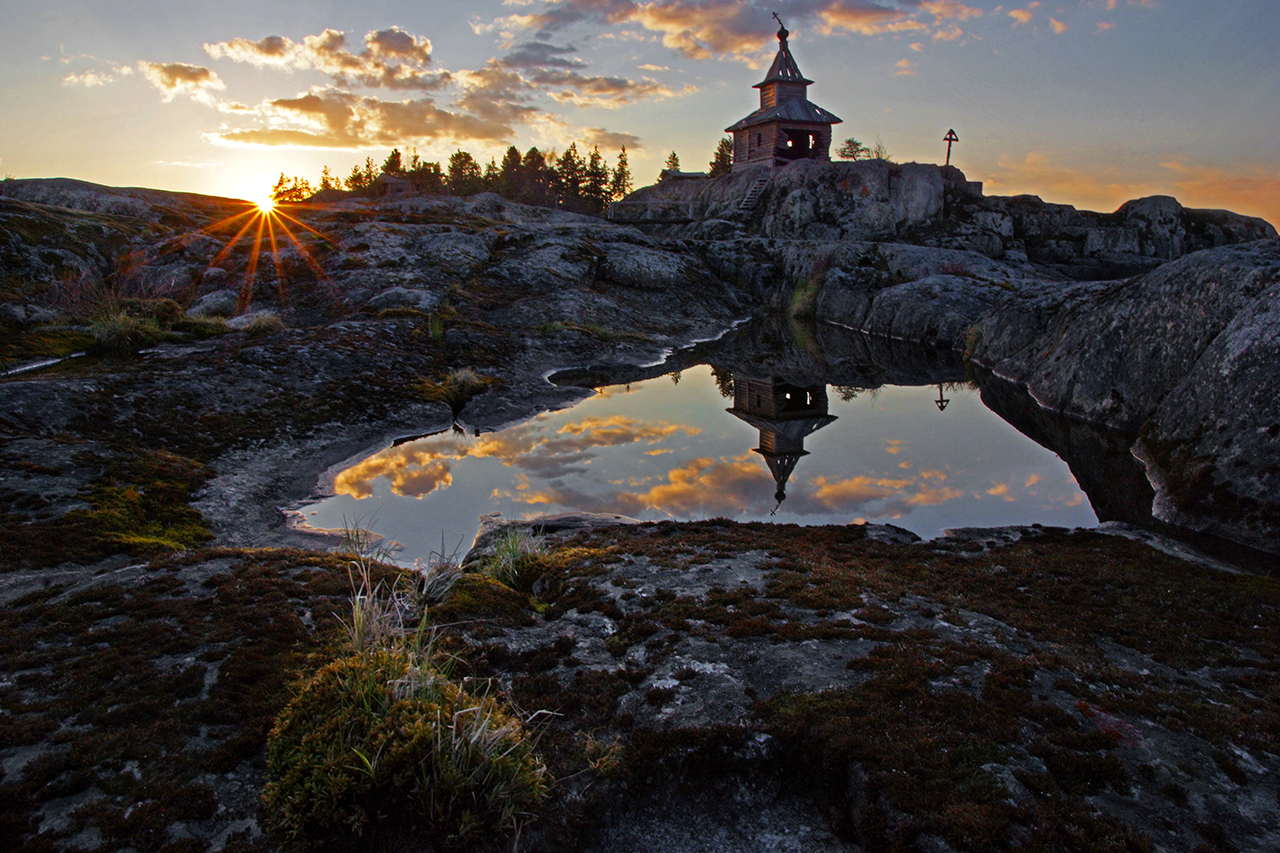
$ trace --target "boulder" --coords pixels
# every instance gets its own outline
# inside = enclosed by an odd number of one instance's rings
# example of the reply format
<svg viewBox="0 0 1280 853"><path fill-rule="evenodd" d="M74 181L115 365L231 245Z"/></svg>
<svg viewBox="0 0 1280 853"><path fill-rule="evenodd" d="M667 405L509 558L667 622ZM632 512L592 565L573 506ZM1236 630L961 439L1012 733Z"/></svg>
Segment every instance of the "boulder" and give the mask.
<svg viewBox="0 0 1280 853"><path fill-rule="evenodd" d="M187 314L194 316L217 316L230 317L235 315L238 305L238 294L236 290L230 289L219 289L206 294L200 298L188 309Z"/></svg>

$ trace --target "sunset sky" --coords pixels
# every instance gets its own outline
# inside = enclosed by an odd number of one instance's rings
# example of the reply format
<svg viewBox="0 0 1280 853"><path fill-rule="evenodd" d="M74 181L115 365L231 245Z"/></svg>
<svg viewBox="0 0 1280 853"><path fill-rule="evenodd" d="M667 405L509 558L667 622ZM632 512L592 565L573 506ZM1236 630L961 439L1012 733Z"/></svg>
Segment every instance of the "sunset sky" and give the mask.
<svg viewBox="0 0 1280 853"><path fill-rule="evenodd" d="M880 140L898 162L943 162L947 129L959 133L952 160L991 194L1034 193L1048 200L1108 212L1129 198L1169 193L1190 207L1223 207L1280 223L1280 6L1276 0L1065 0L1008 4L946 0L777 0L768 4L735 0L473 0L467 3L224 0L219 3L45 0L7 7L0 33L0 173L14 177L72 177L109 184L260 198L281 171L316 181L324 164L341 177L368 155L381 162L393 146L442 163L460 146L485 163L511 146L561 150L575 140L580 151L597 144L611 164L625 143L637 186L652 182L669 151L677 151L684 169L705 169L723 130L758 106L757 84L776 50L774 10L784 19L812 101L843 118L834 139Z"/></svg>

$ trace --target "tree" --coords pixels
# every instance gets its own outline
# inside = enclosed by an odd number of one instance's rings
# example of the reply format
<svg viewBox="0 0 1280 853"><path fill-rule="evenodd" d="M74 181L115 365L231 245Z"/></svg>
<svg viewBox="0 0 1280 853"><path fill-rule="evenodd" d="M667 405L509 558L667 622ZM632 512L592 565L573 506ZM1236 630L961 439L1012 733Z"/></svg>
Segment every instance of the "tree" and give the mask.
<svg viewBox="0 0 1280 853"><path fill-rule="evenodd" d="M446 193L446 184L445 177L438 162L419 162L415 154L412 169L405 174L414 184L420 193L441 195Z"/></svg>
<svg viewBox="0 0 1280 853"><path fill-rule="evenodd" d="M332 176L329 166L323 166L318 190L322 191L341 188L341 182Z"/></svg>
<svg viewBox="0 0 1280 853"><path fill-rule="evenodd" d="M525 154L521 166L521 184L517 199L523 202L533 204L546 204L549 200L554 175L548 167L547 157L535 147L531 147Z"/></svg>
<svg viewBox="0 0 1280 853"><path fill-rule="evenodd" d="M876 144L871 148L871 155L873 158L887 161L891 161L891 156L887 149L877 136Z"/></svg>
<svg viewBox="0 0 1280 853"><path fill-rule="evenodd" d="M382 173L390 175L402 176L405 171L402 165L402 159L401 152L397 149L393 149L382 165L381 170Z"/></svg>
<svg viewBox="0 0 1280 853"><path fill-rule="evenodd" d="M305 178L293 177L286 177L282 171L278 180L271 190L271 200L277 204L284 203L296 203L304 201L312 195L313 191L309 183Z"/></svg>
<svg viewBox="0 0 1280 853"><path fill-rule="evenodd" d="M372 186L377 174L372 158L366 157L363 169L359 166L353 166L352 171L345 181L347 190L355 192L368 189Z"/></svg>
<svg viewBox="0 0 1280 853"><path fill-rule="evenodd" d="M611 200L620 200L631 192L633 184L629 168L625 146L623 146L620 151L616 165L611 175L609 192Z"/></svg>
<svg viewBox="0 0 1280 853"><path fill-rule="evenodd" d="M582 194L589 202L595 213L603 210L608 201L610 175L609 170L597 146L593 146L593 150L589 156L585 170Z"/></svg>
<svg viewBox="0 0 1280 853"><path fill-rule="evenodd" d="M872 150L854 138L848 138L836 152L836 156L842 159L849 160L857 160L870 159L872 156Z"/></svg>
<svg viewBox="0 0 1280 853"><path fill-rule="evenodd" d="M483 174L479 165L471 154L460 149L450 156L447 181L449 192L456 196L469 196L475 194L483 189Z"/></svg>
<svg viewBox="0 0 1280 853"><path fill-rule="evenodd" d="M732 171L734 150L732 141L726 137L722 137L718 144L713 158L709 165L708 176L713 178L728 174Z"/></svg>
<svg viewBox="0 0 1280 853"><path fill-rule="evenodd" d="M571 198L575 198L581 195L583 181L585 177L585 163L579 155L574 141L557 161L556 170L563 193Z"/></svg>
<svg viewBox="0 0 1280 853"><path fill-rule="evenodd" d="M673 150L667 158L664 165L664 170L680 170L680 161L677 153Z"/></svg>
<svg viewBox="0 0 1280 853"><path fill-rule="evenodd" d="M520 152L513 144L507 150L501 163L497 191L506 198L517 199L521 191L522 167L522 158Z"/></svg>
<svg viewBox="0 0 1280 853"><path fill-rule="evenodd" d="M486 191L498 191L500 184L500 171L493 157L492 156L490 162L485 168L483 179L483 186Z"/></svg>

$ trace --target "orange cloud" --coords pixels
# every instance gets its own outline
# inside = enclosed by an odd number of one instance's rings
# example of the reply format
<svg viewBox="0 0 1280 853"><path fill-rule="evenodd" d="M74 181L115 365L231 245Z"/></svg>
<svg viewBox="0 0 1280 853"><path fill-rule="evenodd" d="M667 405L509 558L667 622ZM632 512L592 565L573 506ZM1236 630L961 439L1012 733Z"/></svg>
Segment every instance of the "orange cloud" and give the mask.
<svg viewBox="0 0 1280 853"><path fill-rule="evenodd" d="M982 16L983 12L981 9L967 6L954 0L925 0L920 5L922 9L934 16L935 22L945 19L967 20L971 18Z"/></svg>
<svg viewBox="0 0 1280 853"><path fill-rule="evenodd" d="M912 479L898 480L861 476L834 481L828 481L825 477L819 476L813 482L816 487L813 494L813 499L829 508L834 508L841 504L852 503L862 504L873 500L886 498L902 491L914 483Z"/></svg>
<svg viewBox="0 0 1280 853"><path fill-rule="evenodd" d="M899 76L906 75L911 75L917 73L912 68L914 64L911 60L905 58L895 63L898 70L894 73Z"/></svg>
<svg viewBox="0 0 1280 853"><path fill-rule="evenodd" d="M1024 483L1024 488L1029 488L1041 482L1043 478L1038 474L1032 474L1027 477Z"/></svg>
<svg viewBox="0 0 1280 853"><path fill-rule="evenodd" d="M1034 10L1042 4L1039 2L1032 2L1024 9L1014 9L1007 12L1008 16L1014 18L1014 26L1025 24L1030 22L1034 15Z"/></svg>
<svg viewBox="0 0 1280 853"><path fill-rule="evenodd" d="M840 30L871 36L888 33L920 31L929 29L926 25L900 11L877 7L857 6L842 2L836 2L818 12L825 32Z"/></svg>
<svg viewBox="0 0 1280 853"><path fill-rule="evenodd" d="M895 455L902 451L903 440L886 440L886 452Z"/></svg>
<svg viewBox="0 0 1280 853"><path fill-rule="evenodd" d="M181 63L160 63L140 61L138 67L143 76L158 90L162 93L162 101L169 102L180 95L211 105L215 102L211 92L225 90L225 85L216 73L207 68Z"/></svg>
<svg viewBox="0 0 1280 853"><path fill-rule="evenodd" d="M1051 27L1055 34L1062 34L1069 28L1066 24L1053 18L1050 18Z"/></svg>
<svg viewBox="0 0 1280 853"><path fill-rule="evenodd" d="M924 488L908 499L907 503L916 506L932 506L939 505L948 501L964 497L966 493L962 490L946 487L939 488Z"/></svg>
<svg viewBox="0 0 1280 853"><path fill-rule="evenodd" d="M1006 484L998 484L987 490L987 494L994 496L1002 496L1008 494L1009 490L1009 486Z"/></svg>

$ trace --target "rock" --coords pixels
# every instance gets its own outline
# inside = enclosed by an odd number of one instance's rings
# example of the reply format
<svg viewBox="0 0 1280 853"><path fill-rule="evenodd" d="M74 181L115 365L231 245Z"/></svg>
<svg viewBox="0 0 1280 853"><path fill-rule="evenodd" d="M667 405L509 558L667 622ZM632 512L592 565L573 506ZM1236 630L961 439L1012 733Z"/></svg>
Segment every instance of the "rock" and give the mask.
<svg viewBox="0 0 1280 853"><path fill-rule="evenodd" d="M395 308L410 308L425 312L429 312L435 309L440 303L440 296L429 291L419 290L412 290L402 287L393 287L385 290L365 303L366 308L376 311Z"/></svg>
<svg viewBox="0 0 1280 853"><path fill-rule="evenodd" d="M239 296L236 290L228 289L220 289L206 294L198 299L186 312L192 316L215 316L230 317L234 316L238 307Z"/></svg>
<svg viewBox="0 0 1280 853"><path fill-rule="evenodd" d="M227 320L227 325L231 328L237 330L241 330L259 321L268 320L272 318L279 319L279 315L275 311L267 310L253 310Z"/></svg>
<svg viewBox="0 0 1280 853"><path fill-rule="evenodd" d="M1280 554L1280 393L1280 364L1277 333L1280 323L1280 241L1270 240L1197 252L1129 282L1080 284L1062 288L1046 285L1003 302L979 322L973 363L1024 387L1044 407L1143 438L1134 450L1147 465L1156 517Z"/></svg>

